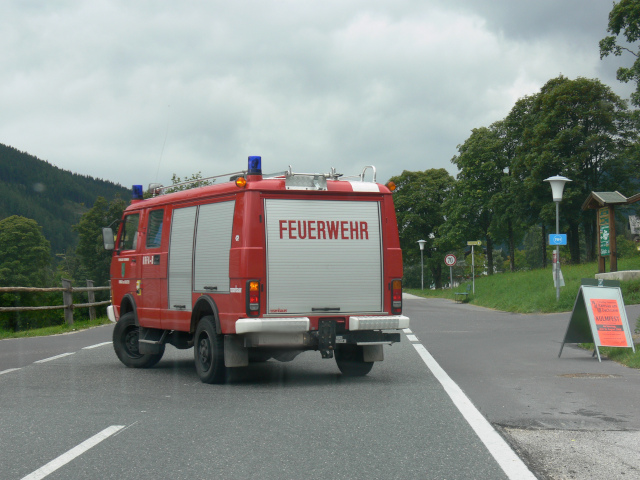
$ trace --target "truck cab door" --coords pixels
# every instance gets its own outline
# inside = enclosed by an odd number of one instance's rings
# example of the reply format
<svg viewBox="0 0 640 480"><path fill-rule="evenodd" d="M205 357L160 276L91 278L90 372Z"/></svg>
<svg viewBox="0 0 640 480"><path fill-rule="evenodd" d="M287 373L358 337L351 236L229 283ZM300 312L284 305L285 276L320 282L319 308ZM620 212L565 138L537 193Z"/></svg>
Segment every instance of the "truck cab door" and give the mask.
<svg viewBox="0 0 640 480"><path fill-rule="evenodd" d="M117 265L112 265L112 288L118 292L117 298L121 298L125 295L129 294L137 298L136 285L140 277L140 216L140 212L125 215L117 242L114 259L117 259Z"/></svg>
<svg viewBox="0 0 640 480"><path fill-rule="evenodd" d="M141 221L142 242L139 269L140 273L136 283L136 299L138 307L138 315L146 327L160 328L163 316L167 303L167 259L168 237L163 233L165 222L165 209L161 208L147 211Z"/></svg>

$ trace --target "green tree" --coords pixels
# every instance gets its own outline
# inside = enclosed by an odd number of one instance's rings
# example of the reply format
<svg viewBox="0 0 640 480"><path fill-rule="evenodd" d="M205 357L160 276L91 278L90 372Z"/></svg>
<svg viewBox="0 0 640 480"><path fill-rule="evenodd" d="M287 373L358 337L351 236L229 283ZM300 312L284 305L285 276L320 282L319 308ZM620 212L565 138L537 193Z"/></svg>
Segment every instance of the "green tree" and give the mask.
<svg viewBox="0 0 640 480"><path fill-rule="evenodd" d="M499 207L506 208L509 202L510 191L503 189L504 185L510 185L503 181L508 164L504 142L500 132L501 125L494 125L490 128L483 127L472 130L472 134L463 144L458 146L459 155L453 157L452 162L460 169L454 191L447 202L448 222L450 228L454 225L458 225L456 237L457 242L463 242L467 240L483 239L486 243L487 253L488 274L492 275L494 271L493 250L496 231L501 231L496 227ZM505 220L509 223L508 209L499 214ZM513 228L507 228L506 235L513 234Z"/></svg>
<svg viewBox="0 0 640 480"><path fill-rule="evenodd" d="M421 239L426 241L424 252L425 268L429 275L425 282L428 286L432 281L437 288L441 288L444 257L452 247L447 238L442 237L440 230L445 221L445 212L443 205L451 191L455 182L452 176L444 169L432 169L421 172L404 171L401 175L390 178L398 187L394 193L394 202L397 215L400 240L405 266L420 265L420 251L417 241Z"/></svg>
<svg viewBox="0 0 640 480"><path fill-rule="evenodd" d="M528 99L520 150L513 164L514 172L523 182L525 200L528 204L531 218L541 218L544 225L555 225L555 207L551 199L550 187L542 180L555 175L563 175L572 180L565 188L560 214L568 236L572 263L580 263L580 226L585 233L589 258L594 250L595 230L593 212L582 212L581 205L591 191L625 190L630 187L630 179L634 178L634 163L627 161L628 153L637 140L638 132L635 122L624 101L598 80L581 78L573 80L560 76L548 81L536 95Z"/></svg>
<svg viewBox="0 0 640 480"><path fill-rule="evenodd" d="M117 198L109 203L102 197L97 197L93 207L81 217L79 222L72 228L78 233L79 239L75 254L80 262L79 274L94 281L95 285L104 285L108 282L112 252L104 249L102 234L102 228L111 225L122 218L126 204L124 200Z"/></svg>
<svg viewBox="0 0 640 480"><path fill-rule="evenodd" d="M15 215L0 221L0 286L31 286L40 287L45 286L49 272L51 260L49 243L41 232L41 228L35 220Z"/></svg>
<svg viewBox="0 0 640 480"><path fill-rule="evenodd" d="M0 221L0 286L7 287L46 287L48 279L51 261L50 252L50 245L42 233L41 228L35 220L14 215ZM20 311L0 314L0 328L12 330L19 330L30 323L29 318L43 316L32 313L22 315ZM0 295L0 306L34 306L34 296L26 293L6 293Z"/></svg>
<svg viewBox="0 0 640 480"><path fill-rule="evenodd" d="M636 91L631 94L631 101L633 105L640 106L640 50L636 44L640 38L640 0L622 0L614 4L610 13L607 31L614 35L603 38L599 43L601 59L609 55L620 56L625 52L631 54L634 58L632 65L628 67L619 67L617 71L617 80L626 83L632 81L636 83ZM621 34L624 39L624 43L619 41Z"/></svg>

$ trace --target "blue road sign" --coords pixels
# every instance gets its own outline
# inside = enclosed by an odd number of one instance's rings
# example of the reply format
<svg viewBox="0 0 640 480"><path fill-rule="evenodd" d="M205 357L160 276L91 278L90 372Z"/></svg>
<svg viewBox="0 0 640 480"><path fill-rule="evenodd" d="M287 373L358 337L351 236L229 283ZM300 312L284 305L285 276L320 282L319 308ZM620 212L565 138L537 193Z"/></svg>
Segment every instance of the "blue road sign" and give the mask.
<svg viewBox="0 0 640 480"><path fill-rule="evenodd" d="M549 237L549 245L567 245L567 235L565 234L550 234Z"/></svg>

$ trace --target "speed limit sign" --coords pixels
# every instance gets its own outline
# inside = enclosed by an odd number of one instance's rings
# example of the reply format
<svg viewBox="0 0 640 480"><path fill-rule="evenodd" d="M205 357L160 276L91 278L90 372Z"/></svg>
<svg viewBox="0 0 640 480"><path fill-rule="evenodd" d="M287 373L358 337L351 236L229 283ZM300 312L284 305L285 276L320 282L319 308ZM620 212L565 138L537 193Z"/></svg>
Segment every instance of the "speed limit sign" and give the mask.
<svg viewBox="0 0 640 480"><path fill-rule="evenodd" d="M457 261L457 259L455 255L451 254L447 254L445 257L444 261L446 265L451 267L456 265Z"/></svg>

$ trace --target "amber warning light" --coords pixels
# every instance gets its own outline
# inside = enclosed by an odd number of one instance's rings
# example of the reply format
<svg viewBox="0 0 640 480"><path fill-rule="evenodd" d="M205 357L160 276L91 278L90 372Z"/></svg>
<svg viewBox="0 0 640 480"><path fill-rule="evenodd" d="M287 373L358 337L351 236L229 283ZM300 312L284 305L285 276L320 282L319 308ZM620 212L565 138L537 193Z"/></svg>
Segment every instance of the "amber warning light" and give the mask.
<svg viewBox="0 0 640 480"><path fill-rule="evenodd" d="M246 289L247 295L246 312L248 316L255 317L259 315L260 311L260 282L253 280L247 282L247 287Z"/></svg>

